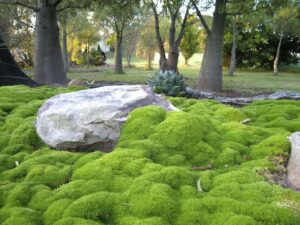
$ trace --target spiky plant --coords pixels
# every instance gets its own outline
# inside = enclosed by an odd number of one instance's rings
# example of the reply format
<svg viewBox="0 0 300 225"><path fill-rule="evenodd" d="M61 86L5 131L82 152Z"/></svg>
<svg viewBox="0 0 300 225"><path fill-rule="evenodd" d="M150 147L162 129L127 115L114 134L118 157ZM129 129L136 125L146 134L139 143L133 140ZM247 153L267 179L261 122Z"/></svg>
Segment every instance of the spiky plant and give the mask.
<svg viewBox="0 0 300 225"><path fill-rule="evenodd" d="M179 74L174 71L166 71L164 72L160 71L155 73L155 76L151 78L148 82L148 83L153 89L156 93L163 93L169 96L184 96L185 94L186 88L184 82L183 76Z"/></svg>

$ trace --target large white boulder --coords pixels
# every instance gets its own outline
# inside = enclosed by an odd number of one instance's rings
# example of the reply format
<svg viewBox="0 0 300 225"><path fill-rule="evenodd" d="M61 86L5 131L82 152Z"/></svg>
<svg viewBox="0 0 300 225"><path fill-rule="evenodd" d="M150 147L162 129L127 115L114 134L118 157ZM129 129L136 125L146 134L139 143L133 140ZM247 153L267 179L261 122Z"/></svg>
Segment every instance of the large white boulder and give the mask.
<svg viewBox="0 0 300 225"><path fill-rule="evenodd" d="M291 152L287 168L288 170L287 177L288 175L288 181L291 187L296 190L299 191L300 191L300 132L295 132L297 133L293 133L289 138L289 139L291 143Z"/></svg>
<svg viewBox="0 0 300 225"><path fill-rule="evenodd" d="M150 87L143 85L123 85L121 86L108 86L58 95L51 98L46 102L42 106L39 110L36 123L36 127L37 133L44 142L51 147L57 149L62 149L78 151L98 150L107 151L111 151L115 145L120 134L122 124L127 118L129 112L136 108L148 105L156 105L160 106L166 110L177 110L174 106L167 101L163 96L154 94Z"/></svg>

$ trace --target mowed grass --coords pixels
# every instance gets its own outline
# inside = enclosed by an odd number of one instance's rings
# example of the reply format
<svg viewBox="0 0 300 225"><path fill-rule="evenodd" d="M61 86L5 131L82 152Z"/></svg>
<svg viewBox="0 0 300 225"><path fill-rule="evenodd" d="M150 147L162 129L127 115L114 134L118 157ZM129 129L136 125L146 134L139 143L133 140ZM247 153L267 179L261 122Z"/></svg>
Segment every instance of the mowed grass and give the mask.
<svg viewBox="0 0 300 225"><path fill-rule="evenodd" d="M289 72L282 72L278 75L275 75L271 72L264 72L239 71L232 77L228 76L226 71L224 69L223 84L223 91L226 92L234 91L235 92L256 94L273 92L278 91L289 91L300 92L300 71L294 70L293 73ZM133 67L128 67L124 66L124 74L114 74L113 62L110 58L108 62L110 66L93 68L89 70L81 69L73 70L67 75L71 79L84 79L90 81L97 80L95 81L112 82L112 83L117 82L135 84L146 84L149 79L153 76L158 69L157 63L153 64L153 70L147 70L144 60L134 58L132 63ZM184 77L188 86L195 88L198 80L201 61L201 54L196 54L189 62L188 66L183 64L183 59L180 57L179 66L179 71ZM124 65L127 63L124 59Z"/></svg>

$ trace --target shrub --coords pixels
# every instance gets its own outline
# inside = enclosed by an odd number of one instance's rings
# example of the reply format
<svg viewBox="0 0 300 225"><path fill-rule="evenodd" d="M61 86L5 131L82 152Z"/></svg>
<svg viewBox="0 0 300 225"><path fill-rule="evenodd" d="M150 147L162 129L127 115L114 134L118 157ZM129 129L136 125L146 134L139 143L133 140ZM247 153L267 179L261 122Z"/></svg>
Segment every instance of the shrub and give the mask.
<svg viewBox="0 0 300 225"><path fill-rule="evenodd" d="M183 76L173 71L168 71L168 70L164 72L160 71L156 73L154 77L148 81L148 84L153 88L156 93L163 93L170 96L181 96L185 95L186 88L184 82Z"/></svg>

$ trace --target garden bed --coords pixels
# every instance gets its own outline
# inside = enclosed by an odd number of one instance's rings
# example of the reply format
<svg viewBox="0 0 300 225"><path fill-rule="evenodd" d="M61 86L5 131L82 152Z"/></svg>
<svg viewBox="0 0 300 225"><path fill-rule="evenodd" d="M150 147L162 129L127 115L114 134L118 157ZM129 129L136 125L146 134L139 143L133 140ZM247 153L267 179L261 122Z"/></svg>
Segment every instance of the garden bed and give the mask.
<svg viewBox="0 0 300 225"><path fill-rule="evenodd" d="M289 157L290 144L287 138L291 133L300 130L300 102L291 100L273 100L255 101L242 108L234 108L228 105L221 104L213 100L201 100L178 98L169 99L182 112L167 112L158 107L152 106L136 109L125 124L117 146L112 153L93 152L89 153L78 153L51 150L40 141L36 134L34 124L37 110L46 99L58 93L74 90L70 89L42 87L33 89L17 86L15 87L0 87L0 223L7 225L72 225L95 225L108 224L131 225L220 225L298 225L300 220L300 194L271 182L268 176L280 172ZM243 124L244 119L250 119L249 123ZM208 169L195 171L195 167Z"/></svg>

